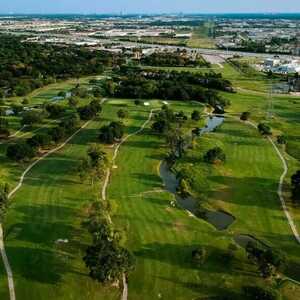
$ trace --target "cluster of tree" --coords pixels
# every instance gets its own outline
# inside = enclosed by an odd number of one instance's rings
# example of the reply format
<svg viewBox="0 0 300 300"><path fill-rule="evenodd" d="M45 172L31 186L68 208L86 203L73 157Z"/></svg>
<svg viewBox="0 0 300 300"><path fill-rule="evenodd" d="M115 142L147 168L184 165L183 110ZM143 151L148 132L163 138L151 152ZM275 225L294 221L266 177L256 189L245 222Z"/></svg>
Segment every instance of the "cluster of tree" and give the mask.
<svg viewBox="0 0 300 300"><path fill-rule="evenodd" d="M93 186L95 179L99 180L104 176L105 172L105 167L107 163L107 158L106 153L102 150L100 146L96 144L92 144L89 148L87 152L87 157L86 157L80 161L80 163L78 167L78 171L81 181L83 182L88 179L91 183Z"/></svg>
<svg viewBox="0 0 300 300"><path fill-rule="evenodd" d="M204 161L208 163L213 164L223 162L227 161L226 160L226 155L223 150L219 147L215 147L211 149L207 151L207 152L204 156Z"/></svg>
<svg viewBox="0 0 300 300"><path fill-rule="evenodd" d="M112 122L108 125L106 125L100 128L100 132L99 137L100 142L108 144L112 144L117 141L120 141L122 138L124 134L124 124L120 122Z"/></svg>
<svg viewBox="0 0 300 300"><path fill-rule="evenodd" d="M264 123L260 123L258 124L258 128L259 132L263 135L267 135L266 136L272 135L272 131L270 126Z"/></svg>
<svg viewBox="0 0 300 300"><path fill-rule="evenodd" d="M294 174L293 174L291 178L292 192L292 197L295 202L300 203L300 170L299 170Z"/></svg>
<svg viewBox="0 0 300 300"><path fill-rule="evenodd" d="M61 47L56 45L46 44L30 43L22 41L23 37L2 34L0 37L0 89L8 96L16 95L21 96L25 95L33 90L42 86L53 82L57 79L64 79L72 77L77 77L87 75L98 74L102 72L105 66L111 67L122 64L125 62L121 55L103 51L90 51L88 48L74 45Z"/></svg>
<svg viewBox="0 0 300 300"><path fill-rule="evenodd" d="M24 112L22 115L21 123L22 125L31 126L35 124L41 123L43 119L43 114L41 112L37 111L27 111L29 112Z"/></svg>
<svg viewBox="0 0 300 300"><path fill-rule="evenodd" d="M89 120L97 116L97 114L101 112L102 110L101 103L99 100L93 99L89 104L82 107L78 108L78 112L82 120Z"/></svg>
<svg viewBox="0 0 300 300"><path fill-rule="evenodd" d="M59 104L53 103L47 103L45 106L45 110L48 114L50 118L56 119L61 117L65 112L65 107Z"/></svg>
<svg viewBox="0 0 300 300"><path fill-rule="evenodd" d="M166 105L163 105L162 109L157 113L155 114L154 119L152 126L153 131L154 131L161 134L166 133L170 130L175 126L178 128L181 127L184 122L188 120L188 118L184 113L183 111L177 112L175 112Z"/></svg>
<svg viewBox="0 0 300 300"><path fill-rule="evenodd" d="M57 143L64 139L67 135L71 133L78 127L80 121L77 114L73 114L68 117L62 120L59 125L49 130L45 133L39 133L28 139L24 143L24 141L8 145L6 152L6 156L10 159L16 161L27 161L35 157L40 150L49 146L54 143Z"/></svg>
<svg viewBox="0 0 300 300"><path fill-rule="evenodd" d="M10 136L9 123L7 119L2 117L0 117L0 138L4 138L5 139L9 137Z"/></svg>
<svg viewBox="0 0 300 300"><path fill-rule="evenodd" d="M232 87L230 82L222 78L221 75L213 73L203 74L197 73L169 71L151 70L144 71L138 68L129 68L125 67L120 69L121 75L106 81L102 86L104 93L108 96L135 99L153 99L176 100L193 100L208 104L214 107L220 106L224 108L230 104L229 100L225 99L219 95L216 90L229 91L233 91Z"/></svg>
<svg viewBox="0 0 300 300"><path fill-rule="evenodd" d="M112 225L107 216L107 209L105 205L100 203L94 203L94 204L91 210L90 217L86 225L92 237L92 245L88 246L86 250L86 253L83 259L87 267L88 267L91 278L102 283L113 283L121 281L122 276L127 274L134 269L135 260L133 256L127 249L122 246L122 237L119 231L115 230Z"/></svg>
<svg viewBox="0 0 300 300"><path fill-rule="evenodd" d="M257 265L260 273L263 278L268 278L274 275L277 270L285 264L285 259L283 255L281 253L270 248L264 249L266 248L261 246L257 243L253 242L249 242L246 247L246 251L249 259Z"/></svg>
<svg viewBox="0 0 300 300"><path fill-rule="evenodd" d="M203 67L210 67L210 63L206 62L203 58L199 58L193 59L184 53L183 53L179 51L174 53L166 52L161 52L150 54L152 55L145 56L141 59L142 64L150 66L155 66L176 67L194 67L198 66Z"/></svg>

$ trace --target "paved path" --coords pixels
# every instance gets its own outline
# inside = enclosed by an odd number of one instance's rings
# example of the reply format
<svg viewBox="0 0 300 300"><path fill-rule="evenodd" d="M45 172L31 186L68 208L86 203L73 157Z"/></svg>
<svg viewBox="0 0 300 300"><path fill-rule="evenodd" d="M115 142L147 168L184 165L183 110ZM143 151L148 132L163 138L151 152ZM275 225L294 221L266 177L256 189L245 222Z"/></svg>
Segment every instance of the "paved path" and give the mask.
<svg viewBox="0 0 300 300"><path fill-rule="evenodd" d="M50 155L64 147L68 142L84 128L91 122L89 121L88 121L73 134L63 143L57 147L51 150L36 160L26 168L26 169L22 174L18 183L16 187L9 193L8 198L9 199L22 187L26 174L38 163L45 158ZM9 288L10 300L16 300L13 275L7 256L5 249L4 241L3 236L3 230L1 222L0 224L0 249L1 255L6 272L7 276L8 284Z"/></svg>
<svg viewBox="0 0 300 300"><path fill-rule="evenodd" d="M122 144L123 144L131 137L138 134L144 130L147 125L151 120L153 113L153 112L158 109L152 109L147 120L144 123L138 130L130 134L123 138L119 144L118 143L114 151L112 159L112 166L115 166L115 162L119 151ZM107 192L107 188L108 186L111 173L111 168L108 168L106 174L104 182L101 193L102 195L102 199L105 200L108 198L106 196ZM123 289L122 293L121 300L127 300L128 296L128 285L126 280L126 276L124 273L122 277L123 285ZM110 216L108 214L108 220L112 225L112 221Z"/></svg>

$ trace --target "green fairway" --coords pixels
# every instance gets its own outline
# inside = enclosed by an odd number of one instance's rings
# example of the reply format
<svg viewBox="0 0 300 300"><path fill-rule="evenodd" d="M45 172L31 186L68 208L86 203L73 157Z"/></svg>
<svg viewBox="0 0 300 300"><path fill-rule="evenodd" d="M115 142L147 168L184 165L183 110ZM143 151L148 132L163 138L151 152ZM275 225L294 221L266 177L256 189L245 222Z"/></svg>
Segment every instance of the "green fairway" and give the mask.
<svg viewBox="0 0 300 300"><path fill-rule="evenodd" d="M176 299L210 299L222 295L233 295L238 299L243 300L240 295L242 286L248 283L263 286L267 284L281 291L283 300L296 300L295 294L300 293L300 289L290 283L278 287L274 282L268 283L260 277L256 267L247 258L244 249L238 247L231 262L225 261L229 246L237 234L250 234L285 253L288 261L285 274L300 282L300 264L299 249L282 209L277 193L278 183L283 170L282 163L269 141L261 136L256 129L237 120L241 112L250 111L253 123L266 122L272 127L275 141L277 135L285 134L288 146L279 148L287 160L289 170L284 189L288 207L300 231L300 210L290 202L290 176L300 167L300 98L283 95L274 95L271 110L268 95L268 81L263 74L255 79L240 73L228 63L223 69L218 69L225 77L232 81L238 93L220 93L232 102L227 109L229 116L216 132L197 138L193 149L188 150L185 156L176 163L176 171L185 168L191 178L191 188L194 197L207 209L227 211L237 219L226 231L219 231L206 221L189 215L184 209L172 205L175 196L166 191L159 173L159 166L168 151L165 140L151 132L151 121L141 133L132 136L121 145L108 185L107 197L113 208L112 222L126 235L126 245L133 253L136 259L136 268L128 278L129 300ZM90 242L90 237L82 223L87 216L87 209L92 200L100 199L101 181L95 187L81 183L75 170L79 160L85 155L89 145L97 141L100 127L118 119L117 114L118 109L126 109L130 115L123 120L126 127L126 135L136 132L148 118L151 109L160 108L163 102L159 100L147 100L150 106L134 104L134 100L122 99L110 99L104 105L100 118L91 122L70 141L64 148L41 161L28 173L22 187L11 200L3 226L5 230L5 245L14 276L17 299L52 300L120 299L121 290L111 286L104 286L91 280L82 259L86 247ZM0 146L1 177L14 188L27 165L13 163L5 158L6 142ZM77 84L77 79L45 87L30 94L31 104L41 104L50 101L61 90L68 91ZM202 111L204 106L196 102L168 101L171 108L176 112L183 111L188 117L181 130L185 133L196 127L203 127L204 119L196 122L190 119L191 112L196 109ZM205 152L216 145L225 151L227 159L224 165L211 165L204 163L202 158ZM197 268L192 262L192 251L199 246L205 247L207 254L205 263ZM1 261L0 268L0 299L9 299L6 275ZM58 120L47 120L43 125L18 134L16 138L25 139L31 136L35 130L46 130L55 124ZM112 146L101 145L111 159L114 150ZM11 118L14 130L18 130L21 121L17 118ZM195 72L204 70L193 68L164 68ZM82 78L79 83L89 89L89 78ZM68 243L57 243L58 239L67 239ZM82 99L84 105L89 99Z"/></svg>

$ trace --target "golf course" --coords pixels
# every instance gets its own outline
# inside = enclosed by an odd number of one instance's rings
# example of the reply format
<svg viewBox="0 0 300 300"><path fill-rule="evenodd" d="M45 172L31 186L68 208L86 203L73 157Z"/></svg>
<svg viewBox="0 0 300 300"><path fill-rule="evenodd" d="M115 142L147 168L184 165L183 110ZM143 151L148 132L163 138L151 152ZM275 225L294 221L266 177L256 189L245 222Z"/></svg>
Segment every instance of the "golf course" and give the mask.
<svg viewBox="0 0 300 300"><path fill-rule="evenodd" d="M244 299L242 293L243 287L248 284L272 289L284 300L295 300L300 298L300 246L292 230L279 196L281 191L288 212L297 231L300 232L300 208L291 199L290 177L300 168L300 97L284 94L273 95L271 109L268 91L269 80L265 75L241 74L227 62L222 69L212 66L234 85L235 93L221 92L222 97L230 101L222 123L211 131L193 137L193 143L185 148L183 154L175 160L171 169L174 175L184 174L189 194L201 209L231 215L232 221L226 228L219 230L207 218L191 212L179 203L176 187L172 193L166 188L161 168L170 150L163 135L153 131L156 114L166 109L188 116L179 129L184 137L190 136L193 128L204 128L213 115L211 106L194 101L165 101L157 99L140 99L140 103L135 103L134 99L103 97L101 101L101 112L89 120L81 120L77 129L51 148L42 151L39 156L29 161L15 162L6 157L7 147L17 141L26 141L36 134L51 130L66 117L48 118L30 127L22 127L21 117L7 116L12 130L11 137L0 144L0 176L13 190L19 183L19 188L11 195L2 221L4 246L13 277L14 299L9 289L7 267L0 261L0 300L54 300L75 300L124 299L124 285L120 282L103 284L91 278L83 259L86 249L93 240L83 223L88 219L91 203L103 201L103 184L105 184L105 195L110 207L109 217L114 227L122 233L122 244L135 257L134 269L126 277L126 300L177 299ZM263 278L255 263L249 259L244 242L248 239L280 253L285 257L285 265L277 269L273 277ZM107 183L104 176L92 183L81 180L78 171L79 162L85 157L90 145L99 144L107 157L107 167L110 171ZM93 79L103 80L108 74L58 82L33 91L28 97L32 106L52 103L55 96L61 91L67 92L79 85L87 89L93 88ZM120 121L119 110L124 110L128 113L121 120L124 125L124 136L114 144L99 142L99 132L103 126ZM216 147L221 148L227 158L221 163L210 164L203 158L207 152ZM256 128L262 121L272 128L272 136L265 137ZM199 264L193 260L193 250L204 249L203 261ZM80 99L78 106L84 108L92 99L88 96ZM285 145L276 144L277 135L284 135L288 141ZM248 121L242 121L239 116L244 112L252 113ZM278 151L288 166L280 188L280 179L284 171L284 165ZM66 115L70 110L67 99L62 99L60 105L66 107ZM197 120L190 117L195 110L202 116ZM10 100L14 103L22 103L19 96Z"/></svg>

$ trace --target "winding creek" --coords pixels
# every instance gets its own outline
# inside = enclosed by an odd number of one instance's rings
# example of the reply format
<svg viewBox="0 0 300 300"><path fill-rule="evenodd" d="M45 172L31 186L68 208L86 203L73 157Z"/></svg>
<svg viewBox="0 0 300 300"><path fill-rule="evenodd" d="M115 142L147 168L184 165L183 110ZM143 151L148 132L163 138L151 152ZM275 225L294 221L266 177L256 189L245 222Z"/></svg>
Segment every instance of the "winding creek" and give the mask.
<svg viewBox="0 0 300 300"><path fill-rule="evenodd" d="M190 213L194 216L203 219L212 225L218 230L225 230L231 226L235 220L234 216L224 211L217 210L215 211L206 209L202 209L204 213L201 217L197 216L198 200L191 196L184 198L180 196L177 192L177 188L179 184L179 180L176 178L176 174L173 172L165 161L163 161L160 166L160 175L163 181L166 190L174 195L177 203L184 209ZM236 244L243 248L246 248L249 242L260 244L264 248L269 248L269 246L255 237L251 235L247 234L235 234L233 238ZM214 115L207 118L206 126L202 128L200 132L200 136L206 133L212 132L219 126L223 123L225 119L224 116Z"/></svg>
<svg viewBox="0 0 300 300"><path fill-rule="evenodd" d="M177 194L176 190L179 183L179 181L169 167L166 162L162 162L160 166L160 175L164 183L166 190L175 195L177 203L183 208L191 213L196 216L198 201L191 196L184 198ZM231 215L225 212L221 211L213 211L204 209L204 219L211 224L218 230L225 230L234 222L235 218ZM201 129L200 135L214 131L214 130L224 122L224 116L209 116L207 120L206 126Z"/></svg>

